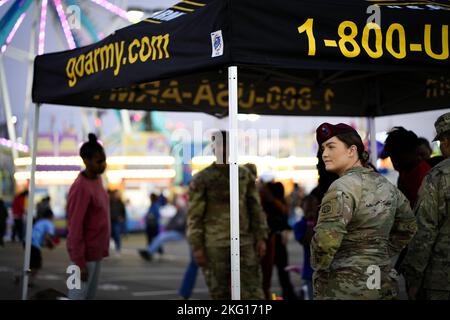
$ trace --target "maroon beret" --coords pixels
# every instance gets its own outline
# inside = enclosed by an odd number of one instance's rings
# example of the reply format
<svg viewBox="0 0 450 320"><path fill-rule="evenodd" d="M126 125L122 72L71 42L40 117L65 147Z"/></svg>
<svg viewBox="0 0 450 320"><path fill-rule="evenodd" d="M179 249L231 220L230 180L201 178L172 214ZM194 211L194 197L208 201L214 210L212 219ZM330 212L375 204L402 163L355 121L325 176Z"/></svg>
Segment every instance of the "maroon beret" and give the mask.
<svg viewBox="0 0 450 320"><path fill-rule="evenodd" d="M353 132L357 134L356 130L347 124L341 123L334 125L333 125L329 123L322 123L316 130L316 138L319 145L321 147L322 143L337 135L345 133Z"/></svg>

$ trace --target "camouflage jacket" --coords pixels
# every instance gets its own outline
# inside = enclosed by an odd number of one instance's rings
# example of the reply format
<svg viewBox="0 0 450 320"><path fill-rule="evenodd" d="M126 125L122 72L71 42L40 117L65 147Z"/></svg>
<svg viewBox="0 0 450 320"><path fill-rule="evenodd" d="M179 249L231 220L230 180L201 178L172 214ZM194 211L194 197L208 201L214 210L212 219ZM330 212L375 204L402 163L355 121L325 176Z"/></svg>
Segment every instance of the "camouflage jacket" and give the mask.
<svg viewBox="0 0 450 320"><path fill-rule="evenodd" d="M229 166L219 166L214 163L194 176L190 184L189 193L189 202L187 228L187 236L190 243L194 250L200 248L207 246L214 247L225 247L230 246L230 196L229 173ZM266 239L268 231L266 218L261 206L259 196L255 184L255 178L246 167L239 167L239 209L240 245L245 245L254 244L256 240Z"/></svg>
<svg viewBox="0 0 450 320"><path fill-rule="evenodd" d="M417 230L416 222L408 201L402 193L384 177L368 168L358 167L349 170L341 177L332 184L322 200L318 221L311 245L312 257L312 266L316 272L340 269L352 266L366 268L371 265L384 266L390 265L392 257L398 254L409 242Z"/></svg>
<svg viewBox="0 0 450 320"><path fill-rule="evenodd" d="M450 158L447 158L432 169L425 178L423 183L419 192L419 198L415 208L415 212L418 225L418 231L411 243L404 261L401 268L409 285L414 287L437 290L450 290Z"/></svg>

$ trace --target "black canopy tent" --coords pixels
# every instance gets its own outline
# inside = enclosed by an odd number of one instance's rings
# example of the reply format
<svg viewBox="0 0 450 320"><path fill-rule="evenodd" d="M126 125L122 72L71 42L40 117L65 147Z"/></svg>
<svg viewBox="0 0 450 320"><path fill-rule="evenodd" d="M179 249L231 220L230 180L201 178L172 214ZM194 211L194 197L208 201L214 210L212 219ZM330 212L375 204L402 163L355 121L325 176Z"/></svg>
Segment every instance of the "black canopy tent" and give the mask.
<svg viewBox="0 0 450 320"><path fill-rule="evenodd" d="M367 23L372 18L366 11L373 1L289 0L281 4L274 0L259 1L211 0L198 2L184 1L153 18L120 30L101 41L86 47L64 52L43 55L36 58L33 92L33 100L38 103L45 103L106 108L139 109L169 111L199 111L221 116L228 112L226 69L229 65L239 65L240 112L247 113L289 115L377 116L429 110L448 107L449 63L448 31L449 11L432 6L415 9L380 7L380 30Z"/></svg>
<svg viewBox="0 0 450 320"><path fill-rule="evenodd" d="M108 108L172 111L200 111L221 117L230 115L230 169L231 246L233 298L239 298L239 225L237 200L237 111L244 113L288 115L357 116L369 117L446 108L450 107L450 75L448 23L450 19L449 6L419 0L415 6L386 6L383 0L378 7L370 7L376 1L286 0L281 3L274 0L259 1L243 0L201 0L197 1L184 1L140 23L117 31L100 42L75 50L38 56L35 61L33 92L33 100L36 104L35 133L39 122L39 105L43 103ZM36 147L36 134L34 134L30 200L28 212L32 212ZM28 224L24 271L28 269L32 224ZM29 279L25 276L23 298L26 298L26 283Z"/></svg>

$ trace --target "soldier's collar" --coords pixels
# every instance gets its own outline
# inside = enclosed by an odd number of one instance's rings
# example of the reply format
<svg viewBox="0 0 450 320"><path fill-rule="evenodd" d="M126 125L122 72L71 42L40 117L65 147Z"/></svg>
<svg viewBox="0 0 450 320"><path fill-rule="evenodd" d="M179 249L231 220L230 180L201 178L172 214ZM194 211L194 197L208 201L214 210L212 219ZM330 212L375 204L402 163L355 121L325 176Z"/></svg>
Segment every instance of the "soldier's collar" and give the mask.
<svg viewBox="0 0 450 320"><path fill-rule="evenodd" d="M363 166L356 166L358 167L353 167L347 170L343 175L344 175L354 172L359 172L370 171L374 170L372 168L368 168Z"/></svg>
<svg viewBox="0 0 450 320"><path fill-rule="evenodd" d="M219 169L224 169L222 170L229 169L229 164L217 164L217 162L213 162L213 166Z"/></svg>

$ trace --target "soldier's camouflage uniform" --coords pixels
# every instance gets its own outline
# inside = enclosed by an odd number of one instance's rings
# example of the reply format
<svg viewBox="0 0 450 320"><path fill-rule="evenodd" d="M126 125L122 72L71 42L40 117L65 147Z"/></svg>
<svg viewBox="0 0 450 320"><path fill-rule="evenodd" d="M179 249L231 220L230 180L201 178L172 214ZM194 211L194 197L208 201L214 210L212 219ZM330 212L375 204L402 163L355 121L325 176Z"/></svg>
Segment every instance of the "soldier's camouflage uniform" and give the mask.
<svg viewBox="0 0 450 320"><path fill-rule="evenodd" d="M193 250L201 248L205 250L208 263L207 267L202 268L209 291L212 299L230 299L231 276L230 265L230 205L229 166L220 166L214 163L194 176L189 189L189 203L187 229L187 236ZM240 259L241 299L264 299L262 288L262 276L259 259L256 253L255 245L258 240L263 240L267 238L268 229L266 219L261 206L258 193L255 184L255 178L246 167L240 167L239 171Z"/></svg>
<svg viewBox="0 0 450 320"><path fill-rule="evenodd" d="M418 231L409 245L408 252L402 265L401 269L409 286L415 287L421 289L419 296L426 299L450 299L450 158L447 158L434 167L426 176L419 192L419 199L415 209L418 226Z"/></svg>
<svg viewBox="0 0 450 320"><path fill-rule="evenodd" d="M311 259L313 270L314 299L391 299L396 297L398 291L395 277L391 275L391 259L399 253L408 243L416 232L417 225L408 201L402 193L384 177L369 168L356 167L349 170L341 177L332 184L322 200L318 221L311 245ZM374 288L368 284L373 284L370 276L376 274L369 266L377 266L380 271L380 289Z"/></svg>

